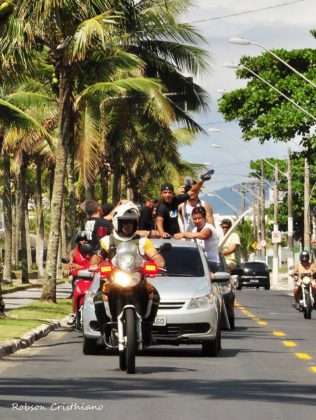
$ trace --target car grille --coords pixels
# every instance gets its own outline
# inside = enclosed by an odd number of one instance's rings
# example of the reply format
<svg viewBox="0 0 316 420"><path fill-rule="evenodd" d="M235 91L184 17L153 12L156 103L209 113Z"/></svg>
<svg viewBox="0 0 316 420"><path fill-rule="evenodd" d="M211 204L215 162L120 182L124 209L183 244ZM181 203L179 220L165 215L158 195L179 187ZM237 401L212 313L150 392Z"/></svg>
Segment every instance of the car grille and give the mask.
<svg viewBox="0 0 316 420"><path fill-rule="evenodd" d="M160 302L159 305L159 309L180 309L184 306L185 302L183 301L179 301L175 302Z"/></svg>
<svg viewBox="0 0 316 420"><path fill-rule="evenodd" d="M153 335L158 338L175 338L183 334L194 334L205 333L210 330L210 323L193 323L191 324L169 324L165 326L153 326Z"/></svg>

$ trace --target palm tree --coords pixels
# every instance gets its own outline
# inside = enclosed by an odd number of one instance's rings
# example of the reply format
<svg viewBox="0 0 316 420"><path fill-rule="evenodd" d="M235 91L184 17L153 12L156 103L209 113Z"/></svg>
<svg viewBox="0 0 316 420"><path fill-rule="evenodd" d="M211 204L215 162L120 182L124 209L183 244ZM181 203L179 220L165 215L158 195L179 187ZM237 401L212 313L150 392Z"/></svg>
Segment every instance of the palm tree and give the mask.
<svg viewBox="0 0 316 420"><path fill-rule="evenodd" d="M117 67L124 68L128 59L140 63L132 55L126 53L122 56L121 50L117 47L120 43L121 35L115 25L115 17L106 12L108 4L106 0L93 1L65 0L60 2L41 0L34 2L27 0L19 0L13 14L10 18L6 34L0 46L2 53L10 58L5 65L9 65L14 59L27 65L32 56L32 51L40 48L47 52L48 64L53 65L59 84L59 136L56 151L56 160L53 192L51 206L51 225L48 246L48 256L46 266L45 284L42 293L42 300L56 302L56 270L62 210L65 173L69 144L73 144L75 134L75 94L77 86L85 70L89 67L89 77L95 70L91 63L99 63L107 59ZM152 82L150 87L150 81L139 80L133 84L133 80L129 80L124 86L115 85L115 91L135 88L146 92L157 90L157 84Z"/></svg>

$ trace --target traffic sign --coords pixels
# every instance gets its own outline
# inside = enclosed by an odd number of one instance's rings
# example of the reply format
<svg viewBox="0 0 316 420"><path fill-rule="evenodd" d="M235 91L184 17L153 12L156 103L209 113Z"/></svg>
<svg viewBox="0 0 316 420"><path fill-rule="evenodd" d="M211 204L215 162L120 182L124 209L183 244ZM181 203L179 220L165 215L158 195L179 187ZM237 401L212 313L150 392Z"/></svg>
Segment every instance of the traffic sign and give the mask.
<svg viewBox="0 0 316 420"><path fill-rule="evenodd" d="M279 231L272 231L272 242L273 244L277 243L281 243L281 232Z"/></svg>

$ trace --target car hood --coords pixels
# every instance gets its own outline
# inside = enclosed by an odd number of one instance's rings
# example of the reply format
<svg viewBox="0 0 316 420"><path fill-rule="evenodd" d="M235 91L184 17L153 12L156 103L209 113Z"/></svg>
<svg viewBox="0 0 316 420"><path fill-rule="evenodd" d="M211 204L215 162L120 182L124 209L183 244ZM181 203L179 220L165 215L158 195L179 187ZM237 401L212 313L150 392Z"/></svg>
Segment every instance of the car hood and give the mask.
<svg viewBox="0 0 316 420"><path fill-rule="evenodd" d="M210 291L212 287L209 279L202 277L171 277L160 276L155 278L149 279L150 283L156 288L160 295L160 299L165 301L168 300L190 299L193 297L199 297L207 295Z"/></svg>

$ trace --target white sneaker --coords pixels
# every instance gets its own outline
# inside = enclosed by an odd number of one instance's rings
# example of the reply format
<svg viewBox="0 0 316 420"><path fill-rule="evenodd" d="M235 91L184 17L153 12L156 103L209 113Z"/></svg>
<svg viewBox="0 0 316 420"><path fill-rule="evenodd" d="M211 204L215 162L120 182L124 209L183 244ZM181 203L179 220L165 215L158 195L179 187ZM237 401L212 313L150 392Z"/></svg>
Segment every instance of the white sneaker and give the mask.
<svg viewBox="0 0 316 420"><path fill-rule="evenodd" d="M75 314L71 314L68 319L67 321L67 325L72 326L74 324L75 320Z"/></svg>

